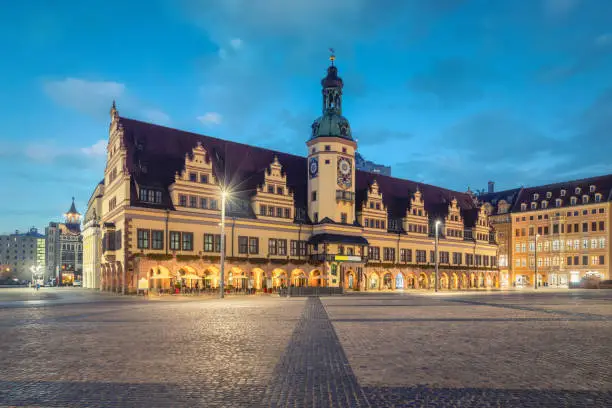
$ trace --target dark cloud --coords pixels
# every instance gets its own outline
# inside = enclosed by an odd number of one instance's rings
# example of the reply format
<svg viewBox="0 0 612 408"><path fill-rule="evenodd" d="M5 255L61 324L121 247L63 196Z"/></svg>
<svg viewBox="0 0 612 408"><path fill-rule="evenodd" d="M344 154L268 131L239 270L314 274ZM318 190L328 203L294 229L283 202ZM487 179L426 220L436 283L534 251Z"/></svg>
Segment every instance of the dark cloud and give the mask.
<svg viewBox="0 0 612 408"><path fill-rule="evenodd" d="M408 85L409 89L415 92L430 94L435 95L441 107L453 107L466 102L470 102L482 98L484 94L483 82L491 78L492 74L478 64L472 64L465 60L458 58L437 59L433 62L427 71L417 74L408 81Z"/></svg>

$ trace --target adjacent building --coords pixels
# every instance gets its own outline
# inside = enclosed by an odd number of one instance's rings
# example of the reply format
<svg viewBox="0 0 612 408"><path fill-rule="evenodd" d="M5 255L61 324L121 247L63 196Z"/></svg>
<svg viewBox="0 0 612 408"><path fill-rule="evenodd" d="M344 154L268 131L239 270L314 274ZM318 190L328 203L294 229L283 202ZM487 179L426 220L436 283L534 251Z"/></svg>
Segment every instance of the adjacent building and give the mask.
<svg viewBox="0 0 612 408"><path fill-rule="evenodd" d="M83 223L82 239L83 241L83 280L82 285L86 288L99 289L102 248L101 223L102 205L102 199L104 191L104 179L96 187L89 200Z"/></svg>
<svg viewBox="0 0 612 408"><path fill-rule="evenodd" d="M152 124L120 116L114 102L112 107L100 224L103 237L101 264L101 289L116 291L133 291L138 287L165 288L176 285L216 287L220 280L221 224L225 227L225 286L271 289L283 286L328 286L359 290L434 288L435 232L439 235L440 287L444 289L498 287L499 282L496 241L485 210L472 195L443 188L359 170L356 165L356 144L348 121L343 115L343 83L333 62L321 82L323 108L321 116L314 121L305 142L305 156L297 156Z"/></svg>
<svg viewBox="0 0 612 408"><path fill-rule="evenodd" d="M14 234L0 235L0 261L6 273L17 278L27 280L31 280L33 275L42 275L45 270L45 236L39 233L37 229L33 227L28 231L23 234L16 230ZM9 269L8 273L5 269Z"/></svg>
<svg viewBox="0 0 612 408"><path fill-rule="evenodd" d="M80 280L82 276L83 259L82 242L80 219L81 216L76 209L73 196L71 207L65 215L65 223L50 222L46 230L46 257L47 277L52 280L58 285L72 285L75 280Z"/></svg>
<svg viewBox="0 0 612 408"><path fill-rule="evenodd" d="M603 280L610 279L610 205L612 198L612 174L577 180L497 192L490 191L479 196L479 201L483 203L497 232L502 283L507 282L507 286L535 286L536 273L539 286L567 287L570 282L576 283L587 276Z"/></svg>
<svg viewBox="0 0 612 408"><path fill-rule="evenodd" d="M355 166L357 170L379 174L389 176L391 176L391 167L374 163L374 162L366 160L363 157L359 152L355 152Z"/></svg>

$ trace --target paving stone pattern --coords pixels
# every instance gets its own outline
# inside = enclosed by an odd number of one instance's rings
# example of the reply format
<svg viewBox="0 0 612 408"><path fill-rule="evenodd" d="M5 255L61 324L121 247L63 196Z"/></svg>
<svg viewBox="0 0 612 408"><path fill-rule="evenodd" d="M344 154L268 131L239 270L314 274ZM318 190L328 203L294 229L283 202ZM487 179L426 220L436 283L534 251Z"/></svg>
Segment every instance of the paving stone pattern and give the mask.
<svg viewBox="0 0 612 408"><path fill-rule="evenodd" d="M0 407L311 407L612 407L612 291L587 291L498 294L368 294L323 298L248 297L183 301L179 299L150 301L66 291L51 292L38 303L13 303L0 292Z"/></svg>

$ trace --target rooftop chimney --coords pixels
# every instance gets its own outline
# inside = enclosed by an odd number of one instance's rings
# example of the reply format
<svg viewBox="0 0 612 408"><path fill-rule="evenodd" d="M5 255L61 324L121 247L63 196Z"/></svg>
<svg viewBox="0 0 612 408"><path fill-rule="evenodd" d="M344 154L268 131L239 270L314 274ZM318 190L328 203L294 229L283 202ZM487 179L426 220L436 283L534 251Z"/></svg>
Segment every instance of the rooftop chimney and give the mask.
<svg viewBox="0 0 612 408"><path fill-rule="evenodd" d="M488 193L494 193L494 184L496 184L492 181L489 181L488 184Z"/></svg>

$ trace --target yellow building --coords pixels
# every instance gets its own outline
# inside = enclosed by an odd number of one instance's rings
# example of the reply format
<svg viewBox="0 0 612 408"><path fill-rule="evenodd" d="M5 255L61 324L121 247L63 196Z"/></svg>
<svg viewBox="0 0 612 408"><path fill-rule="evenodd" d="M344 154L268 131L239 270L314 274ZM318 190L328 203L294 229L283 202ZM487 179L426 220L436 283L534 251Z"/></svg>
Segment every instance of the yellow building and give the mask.
<svg viewBox="0 0 612 408"><path fill-rule="evenodd" d="M169 288L177 285L204 288L219 286L220 268L222 191L228 191L225 222L225 283L228 287L270 290L287 285L339 287L362 290L434 288L434 226L439 223L439 285L442 289L499 287L496 244L484 207L479 206L472 195L433 186L355 170L356 141L352 137L348 120L342 116L342 81L333 60L322 83L323 113L313 124L310 137L306 142L307 157L297 156L178 130L121 117L113 102L102 202L103 247L101 289L134 291L136 287Z"/></svg>
<svg viewBox="0 0 612 408"><path fill-rule="evenodd" d="M104 181L101 181L96 187L89 200L87 210L84 217L82 234L83 240L83 279L82 284L84 288L99 289L102 249L101 215L102 213L102 200L104 189Z"/></svg>
<svg viewBox="0 0 612 408"><path fill-rule="evenodd" d="M478 197L484 205L497 232L500 253L499 258L502 285L506 282L509 286L526 287L535 287L534 277L537 272L539 286L567 287L570 282L577 283L583 278L610 279L609 263L610 259L610 203L609 198L612 191L612 175L603 176L540 186L488 193Z"/></svg>

